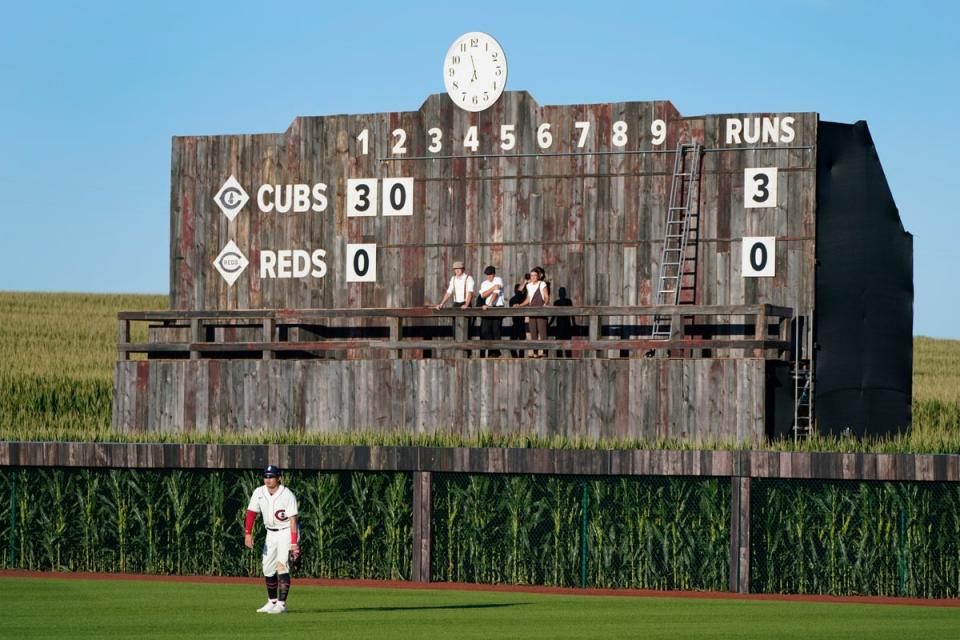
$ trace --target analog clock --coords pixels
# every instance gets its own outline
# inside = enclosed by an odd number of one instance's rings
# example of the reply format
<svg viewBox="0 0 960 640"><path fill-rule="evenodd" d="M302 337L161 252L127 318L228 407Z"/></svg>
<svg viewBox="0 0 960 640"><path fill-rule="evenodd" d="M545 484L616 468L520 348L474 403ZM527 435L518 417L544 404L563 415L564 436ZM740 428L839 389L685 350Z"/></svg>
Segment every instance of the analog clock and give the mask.
<svg viewBox="0 0 960 640"><path fill-rule="evenodd" d="M446 90L455 104L468 111L479 112L493 105L503 92L507 77L507 62L502 48L492 36L481 32L469 32L456 39L447 52L443 66L443 71Z"/></svg>

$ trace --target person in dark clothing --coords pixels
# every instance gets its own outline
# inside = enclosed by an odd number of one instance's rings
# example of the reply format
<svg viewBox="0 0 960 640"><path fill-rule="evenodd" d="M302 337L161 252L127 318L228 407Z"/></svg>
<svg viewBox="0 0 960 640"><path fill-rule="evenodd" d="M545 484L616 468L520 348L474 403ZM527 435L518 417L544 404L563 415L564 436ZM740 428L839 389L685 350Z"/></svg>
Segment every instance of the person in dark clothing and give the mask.
<svg viewBox="0 0 960 640"><path fill-rule="evenodd" d="M575 325L574 316L557 316L554 318L555 322L556 339L561 340L570 340L573 336ZM558 288L558 298L553 302L553 306L573 307L573 301L567 297L567 292L565 287ZM568 358L572 357L572 350L559 350L557 353L558 357Z"/></svg>
<svg viewBox="0 0 960 640"><path fill-rule="evenodd" d="M514 294L509 300L509 306L512 307L520 306L526 299L526 286L530 277L529 273L525 273L522 281L518 283L514 286ZM511 318L512 323L509 334L511 340L526 340L526 334L524 318L519 316L515 316ZM512 357L517 358L523 357L523 352L519 350L511 350Z"/></svg>

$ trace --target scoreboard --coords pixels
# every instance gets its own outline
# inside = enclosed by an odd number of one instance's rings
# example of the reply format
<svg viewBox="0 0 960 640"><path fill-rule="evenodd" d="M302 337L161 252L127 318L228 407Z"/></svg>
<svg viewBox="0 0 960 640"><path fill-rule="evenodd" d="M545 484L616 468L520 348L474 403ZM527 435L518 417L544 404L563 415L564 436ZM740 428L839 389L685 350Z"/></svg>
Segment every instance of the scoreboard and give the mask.
<svg viewBox="0 0 960 640"><path fill-rule="evenodd" d="M575 305L653 305L678 143L700 143L702 157L691 211L697 256L686 276L683 301L709 305L767 303L789 306L806 316L813 310L817 115L813 113L741 114L683 117L669 101L541 106L526 92L506 92L490 109L476 113L457 108L446 94L431 95L418 111L359 115L297 118L284 134L174 138L172 171L171 295L174 309L220 309L409 307L429 304L442 296L453 260L463 260L473 275L493 264L508 282L541 264L555 287L563 286Z"/></svg>

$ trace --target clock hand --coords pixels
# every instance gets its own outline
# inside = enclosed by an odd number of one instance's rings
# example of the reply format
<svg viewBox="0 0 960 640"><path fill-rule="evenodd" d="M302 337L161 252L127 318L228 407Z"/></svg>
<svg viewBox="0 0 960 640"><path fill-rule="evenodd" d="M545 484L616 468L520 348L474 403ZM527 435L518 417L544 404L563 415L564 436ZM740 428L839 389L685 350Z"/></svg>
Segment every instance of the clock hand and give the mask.
<svg viewBox="0 0 960 640"><path fill-rule="evenodd" d="M473 73L471 78L471 82L472 82L477 79L477 72L474 60L471 54L470 56L471 64L473 69Z"/></svg>

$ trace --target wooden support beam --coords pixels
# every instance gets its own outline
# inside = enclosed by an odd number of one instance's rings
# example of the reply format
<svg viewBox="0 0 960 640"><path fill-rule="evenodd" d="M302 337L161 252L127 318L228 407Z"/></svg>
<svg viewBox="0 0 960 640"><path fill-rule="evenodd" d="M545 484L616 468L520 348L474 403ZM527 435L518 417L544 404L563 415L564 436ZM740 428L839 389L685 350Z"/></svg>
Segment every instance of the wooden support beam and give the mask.
<svg viewBox="0 0 960 640"><path fill-rule="evenodd" d="M590 315L588 319L588 340L591 342L596 342L599 338L600 329L599 328L599 316ZM595 358L601 355L602 352L592 350L584 352L585 357L590 358Z"/></svg>
<svg viewBox="0 0 960 640"><path fill-rule="evenodd" d="M390 318L389 325L389 338L391 342L397 343L401 340L402 332L402 320L400 317ZM399 359L403 358L403 349L398 349L392 353L392 357Z"/></svg>
<svg viewBox="0 0 960 640"><path fill-rule="evenodd" d="M766 338L768 319L766 305L761 305L756 315L755 334L754 336L756 340L762 340ZM753 357L764 357L764 350L761 348L757 348L753 350Z"/></svg>
<svg viewBox="0 0 960 640"><path fill-rule="evenodd" d="M120 347L124 346L130 342L130 321L119 317L117 327L118 360L129 360L129 352Z"/></svg>
<svg viewBox="0 0 960 640"><path fill-rule="evenodd" d="M262 360L270 360L274 359L274 352L269 347L274 341L274 332L275 324L273 318L263 318L263 340L266 344L262 354Z"/></svg>
<svg viewBox="0 0 960 640"><path fill-rule="evenodd" d="M431 576L431 550L432 492L432 473L428 471L414 471L413 475L413 510L412 537L413 541L412 572L412 581L417 582L430 582Z"/></svg>
<svg viewBox="0 0 960 640"><path fill-rule="evenodd" d="M459 345L464 343L469 339L468 322L468 317L462 316L453 318L454 328L454 340ZM454 353L454 358L461 358L468 357L469 351L458 349Z"/></svg>
<svg viewBox="0 0 960 640"><path fill-rule="evenodd" d="M201 334L201 324L202 320L198 318L193 318L189 320L190 326L190 341L192 345L196 345L202 341ZM192 348L190 351L189 356L190 360L199 360L201 355L199 351Z"/></svg>

